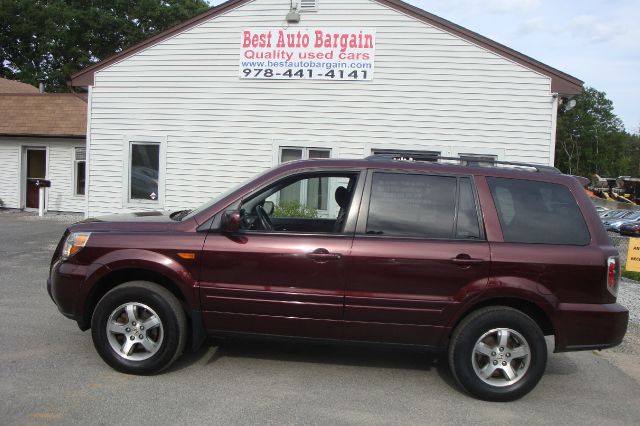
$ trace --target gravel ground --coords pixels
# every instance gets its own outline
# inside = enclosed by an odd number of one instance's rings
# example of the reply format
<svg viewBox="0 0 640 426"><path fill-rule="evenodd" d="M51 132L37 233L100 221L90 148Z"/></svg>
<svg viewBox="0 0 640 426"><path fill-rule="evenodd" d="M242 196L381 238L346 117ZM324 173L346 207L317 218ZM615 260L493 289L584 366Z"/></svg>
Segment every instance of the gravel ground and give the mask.
<svg viewBox="0 0 640 426"><path fill-rule="evenodd" d="M624 278L621 279L618 297L618 302L630 310L630 320L640 326L640 282Z"/></svg>
<svg viewBox="0 0 640 426"><path fill-rule="evenodd" d="M630 320L640 326L640 282L626 278L621 278L620 287L618 297L618 302L629 309L630 313ZM618 249L623 267L626 263L629 240L629 237L620 236L618 233L608 232L614 246Z"/></svg>
<svg viewBox="0 0 640 426"><path fill-rule="evenodd" d="M623 236L617 233L612 232L608 232L610 238L614 246L618 249L622 266L625 266L626 264L627 255L629 242L629 237Z"/></svg>
<svg viewBox="0 0 640 426"><path fill-rule="evenodd" d="M74 223L84 219L84 214L80 213L52 212L47 212L44 217L40 217L37 212L31 211L26 212L21 210L0 208L0 217L15 218L19 218L26 221L37 221L58 222L68 224Z"/></svg>

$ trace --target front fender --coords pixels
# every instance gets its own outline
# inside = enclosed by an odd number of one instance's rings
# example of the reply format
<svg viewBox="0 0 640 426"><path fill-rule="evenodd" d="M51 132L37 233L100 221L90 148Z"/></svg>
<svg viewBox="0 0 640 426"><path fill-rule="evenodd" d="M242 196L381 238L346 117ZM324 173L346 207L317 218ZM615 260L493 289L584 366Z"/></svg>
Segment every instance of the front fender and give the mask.
<svg viewBox="0 0 640 426"><path fill-rule="evenodd" d="M84 284L81 289L82 295L77 300L89 300L90 295L104 278L119 271L130 270L141 270L161 275L174 283L191 309L198 309L197 281L194 275L198 268L195 263L189 267L164 254L144 249L124 249L110 252L96 259L88 268ZM76 313L81 315L84 311L84 306L76 306Z"/></svg>

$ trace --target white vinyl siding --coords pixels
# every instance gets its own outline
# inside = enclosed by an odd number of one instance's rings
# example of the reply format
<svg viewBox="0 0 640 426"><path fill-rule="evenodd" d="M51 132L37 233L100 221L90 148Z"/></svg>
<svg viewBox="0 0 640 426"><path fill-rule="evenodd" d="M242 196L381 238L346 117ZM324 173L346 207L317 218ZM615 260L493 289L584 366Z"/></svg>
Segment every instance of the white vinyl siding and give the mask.
<svg viewBox="0 0 640 426"><path fill-rule="evenodd" d="M17 208L19 203L19 191L20 179L19 177L21 156L20 155L20 148L17 143L4 137L0 137L0 207L9 208Z"/></svg>
<svg viewBox="0 0 640 426"><path fill-rule="evenodd" d="M122 197L122 137L128 134L145 134L166 137L166 195L164 208L168 210L193 207L234 184L277 163L274 146L333 146L332 156L340 158L362 158L375 149L389 149L476 153L499 153L498 159L549 164L553 108L549 78L457 37L370 0L323 0L316 13L303 14L299 27L368 28L376 29L375 79L369 82L239 80L238 73L241 31L246 28L280 28L291 3L287 0L255 0L188 30L97 72L91 102L90 215L126 210Z"/></svg>
<svg viewBox="0 0 640 426"><path fill-rule="evenodd" d="M74 186L74 174L75 152L76 148L85 146L85 142L81 139L0 137L0 144L0 189L0 198L4 202L1 207L12 208L24 208L23 194L24 188L23 176L21 176L22 153L23 147L42 147L47 149L47 160L46 179L51 180L51 188L47 188L47 207L48 211L81 212L85 211L85 196L75 195Z"/></svg>

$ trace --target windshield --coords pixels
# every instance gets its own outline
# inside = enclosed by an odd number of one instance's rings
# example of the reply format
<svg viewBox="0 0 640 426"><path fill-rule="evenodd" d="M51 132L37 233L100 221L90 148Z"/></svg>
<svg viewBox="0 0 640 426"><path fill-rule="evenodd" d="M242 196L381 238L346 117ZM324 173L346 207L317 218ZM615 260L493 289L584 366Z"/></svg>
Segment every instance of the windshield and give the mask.
<svg viewBox="0 0 640 426"><path fill-rule="evenodd" d="M181 219L183 220L190 219L196 215L209 208L221 200L252 181L265 174L270 171L270 169L260 174L231 187L227 190L219 194L198 207L190 212L190 213Z"/></svg>

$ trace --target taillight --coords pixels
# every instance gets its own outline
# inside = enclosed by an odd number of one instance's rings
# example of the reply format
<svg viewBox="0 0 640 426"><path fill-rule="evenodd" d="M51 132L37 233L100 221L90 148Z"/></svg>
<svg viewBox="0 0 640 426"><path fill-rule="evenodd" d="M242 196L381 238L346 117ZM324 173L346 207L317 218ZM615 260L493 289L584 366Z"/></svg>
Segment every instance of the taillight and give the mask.
<svg viewBox="0 0 640 426"><path fill-rule="evenodd" d="M609 257L607 261L607 288L612 295L617 296L619 284L620 270L620 265L617 257Z"/></svg>

